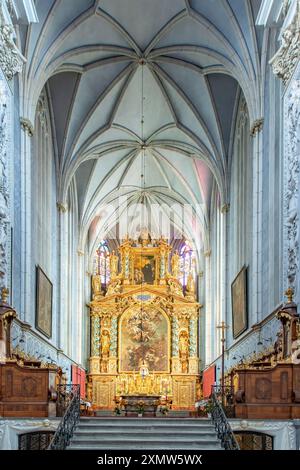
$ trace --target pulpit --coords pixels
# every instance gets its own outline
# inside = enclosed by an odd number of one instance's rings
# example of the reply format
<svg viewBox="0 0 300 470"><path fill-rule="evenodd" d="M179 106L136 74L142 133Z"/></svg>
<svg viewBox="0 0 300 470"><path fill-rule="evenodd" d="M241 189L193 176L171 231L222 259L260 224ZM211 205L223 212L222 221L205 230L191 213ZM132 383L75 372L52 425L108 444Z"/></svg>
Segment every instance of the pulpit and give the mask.
<svg viewBox="0 0 300 470"><path fill-rule="evenodd" d="M180 279L179 254L175 253L170 257L171 247L165 239L153 240L148 236L134 240L126 238L119 248L119 253L110 254L110 281L104 294L101 288L101 284L97 274L92 277L93 294L90 304L91 328L91 351L88 381L88 400L92 402L94 409L115 409L115 397L126 396L156 397L168 395L172 400L172 409L194 409L199 378L198 333L199 303L195 300L195 284L191 275L184 293Z"/></svg>

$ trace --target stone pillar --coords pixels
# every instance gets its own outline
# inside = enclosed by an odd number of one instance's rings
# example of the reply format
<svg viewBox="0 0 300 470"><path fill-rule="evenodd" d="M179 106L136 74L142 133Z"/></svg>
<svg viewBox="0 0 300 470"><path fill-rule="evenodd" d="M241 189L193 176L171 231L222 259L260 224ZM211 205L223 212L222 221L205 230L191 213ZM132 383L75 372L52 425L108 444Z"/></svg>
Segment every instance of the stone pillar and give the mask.
<svg viewBox="0 0 300 470"><path fill-rule="evenodd" d="M65 351L68 343L66 336L67 332L67 313L66 302L67 282L66 259L67 249L66 228L68 219L67 210L68 210L67 206L59 202L57 203L58 217L57 221L58 223L58 238L57 242L58 250L59 281L57 284L57 295L59 299L58 314L58 347Z"/></svg>
<svg viewBox="0 0 300 470"><path fill-rule="evenodd" d="M11 108L10 103L10 93L4 77L3 78L2 73L0 70L0 215L1 219L0 226L0 289L10 287L9 283L10 277L10 265L9 258L11 247L11 235L10 206L9 170L9 160L12 157L9 155L11 143L10 138L10 129L12 125L10 117Z"/></svg>
<svg viewBox="0 0 300 470"><path fill-rule="evenodd" d="M8 87L4 78L10 82L16 74L22 71L24 64L26 60L17 47L14 40L15 34L14 26L8 19L9 12L5 7L5 2L0 1L0 82L1 86L0 93L0 179L0 208L1 213L0 236L0 287L10 287L10 263L11 241L10 229L11 219L9 196L10 196L8 164L9 161L14 161L13 155L12 144L9 149L10 153L8 161L8 146L13 126L13 123L9 116L12 109L9 100ZM22 320L26 320L24 313L26 301L28 314L33 315L32 302L29 294L33 291L29 281L25 286L20 286L24 296L21 300L21 309L20 316ZM25 232L25 220L22 225L22 252L30 251L29 242L31 243L31 235L26 246L24 246ZM21 261L21 283L24 278L23 272L31 276L28 272L30 265L29 258L27 257L26 263ZM30 156L22 149L21 169L23 181L24 168L27 158L27 165ZM22 205L31 197L23 189L21 183ZM30 205L27 215L27 226L31 223L30 219L31 207ZM26 174L30 182L30 177L27 166ZM25 287L27 288L28 298L25 298ZM28 319L33 323L33 317ZM25 258L23 252L21 257Z"/></svg>
<svg viewBox="0 0 300 470"><path fill-rule="evenodd" d="M300 205L299 196L300 188L299 169L300 165L299 160L300 111L300 0L288 3L285 12L286 17L283 24L283 28L280 33L280 47L270 62L272 66L274 74L282 80L284 88L284 106L283 129L284 138L283 155L283 254L283 271L282 286L284 291L287 287L293 288L295 295L295 302L298 303L300 299L300 282L299 269L300 265L299 242L299 219Z"/></svg>
<svg viewBox="0 0 300 470"><path fill-rule="evenodd" d="M205 365L209 365L212 361L212 344L213 340L212 331L212 323L211 314L212 316L211 307L211 250L204 251L205 261L205 320Z"/></svg>
<svg viewBox="0 0 300 470"><path fill-rule="evenodd" d="M283 225L284 229L283 234L283 288L291 287L294 291L296 304L300 299L300 275L299 277L300 261L299 243L300 237L299 223L300 203L299 195L300 187L300 179L299 175L300 169L299 146L300 132L300 62L294 76L289 85L284 98L284 156L283 163L284 167L283 172Z"/></svg>
<svg viewBox="0 0 300 470"><path fill-rule="evenodd" d="M252 323L259 322L262 320L262 288L263 284L262 277L262 234L263 220L262 205L263 201L262 197L263 187L263 172L262 168L263 160L263 141L262 124L259 126L254 123L252 126L251 134L253 139L253 200L252 225L253 229L252 248L252 284L253 288L252 295L252 308L253 312Z"/></svg>

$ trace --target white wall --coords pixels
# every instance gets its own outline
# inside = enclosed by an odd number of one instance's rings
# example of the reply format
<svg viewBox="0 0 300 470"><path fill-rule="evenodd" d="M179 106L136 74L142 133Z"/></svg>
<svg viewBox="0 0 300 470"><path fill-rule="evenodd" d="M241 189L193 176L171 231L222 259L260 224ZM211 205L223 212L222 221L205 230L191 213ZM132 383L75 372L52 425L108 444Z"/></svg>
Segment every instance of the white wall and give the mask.
<svg viewBox="0 0 300 470"><path fill-rule="evenodd" d="M226 318L226 322L229 327L226 336L226 347L233 350L227 353L227 365L232 365L234 355L247 355L259 350L257 333L250 333L252 326L263 320L274 311L284 299L284 288L285 284L283 265L283 173L284 169L283 130L283 106L281 81L274 75L268 62L278 47L276 31L271 31L265 44L266 54L266 71L263 89L264 109L264 127L253 136L250 135L251 124L245 101L242 94L237 108L236 119L234 125L232 153L229 157L229 211L226 217L226 234L220 232L220 209L217 203L217 198L212 199L210 236L212 252L211 259L211 268L212 278L210 299L207 300L211 305L211 318L205 322L210 326L210 331L204 331L207 342L206 349L206 365L212 362L220 355L220 334L216 327L221 318ZM248 330L234 341L232 334L231 283L244 265L248 267ZM220 258L222 243L222 236L225 237L226 251L223 255L226 265L226 285L225 289L226 305L222 304L223 311L219 313L220 283ZM273 334L274 342L279 325L275 319L264 326L265 332L260 335L266 338Z"/></svg>

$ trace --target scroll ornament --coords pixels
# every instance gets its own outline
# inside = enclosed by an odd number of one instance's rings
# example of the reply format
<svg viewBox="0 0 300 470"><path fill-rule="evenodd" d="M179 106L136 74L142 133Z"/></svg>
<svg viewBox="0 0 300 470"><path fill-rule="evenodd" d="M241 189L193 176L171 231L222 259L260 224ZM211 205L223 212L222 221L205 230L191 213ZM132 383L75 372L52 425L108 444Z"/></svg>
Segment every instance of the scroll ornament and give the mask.
<svg viewBox="0 0 300 470"><path fill-rule="evenodd" d="M0 66L7 79L11 81L15 74L22 71L23 65L26 61L25 57L21 53L17 47L14 41L14 35L15 33L13 25L9 24L6 24L3 11L3 0L0 3Z"/></svg>
<svg viewBox="0 0 300 470"><path fill-rule="evenodd" d="M281 46L270 62L272 66L274 74L283 80L283 83L286 85L289 80L292 76L298 62L300 58L300 0L298 0L297 3L296 12L292 21L282 34L281 42Z"/></svg>

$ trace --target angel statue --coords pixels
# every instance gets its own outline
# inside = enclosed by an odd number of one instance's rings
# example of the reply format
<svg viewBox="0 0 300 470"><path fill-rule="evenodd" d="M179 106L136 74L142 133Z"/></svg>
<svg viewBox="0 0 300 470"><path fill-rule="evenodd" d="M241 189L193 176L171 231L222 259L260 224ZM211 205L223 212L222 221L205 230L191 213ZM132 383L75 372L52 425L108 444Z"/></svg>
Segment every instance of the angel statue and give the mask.
<svg viewBox="0 0 300 470"><path fill-rule="evenodd" d="M116 256L115 251L112 251L112 253L110 256L110 269L111 279L115 279L117 277L118 271L118 267L119 259L117 255Z"/></svg>
<svg viewBox="0 0 300 470"><path fill-rule="evenodd" d="M172 272L172 276L177 279L179 278L180 274L180 257L177 250L176 250L172 257L171 264Z"/></svg>

